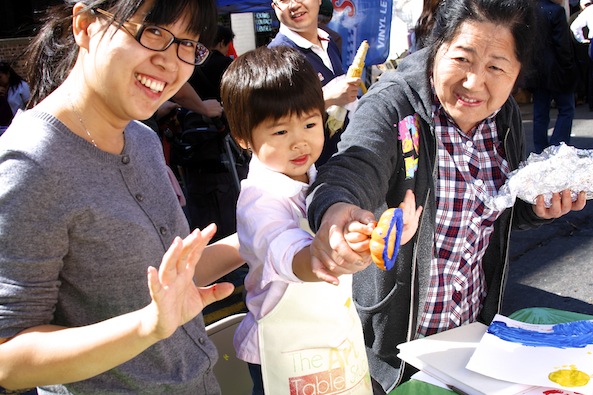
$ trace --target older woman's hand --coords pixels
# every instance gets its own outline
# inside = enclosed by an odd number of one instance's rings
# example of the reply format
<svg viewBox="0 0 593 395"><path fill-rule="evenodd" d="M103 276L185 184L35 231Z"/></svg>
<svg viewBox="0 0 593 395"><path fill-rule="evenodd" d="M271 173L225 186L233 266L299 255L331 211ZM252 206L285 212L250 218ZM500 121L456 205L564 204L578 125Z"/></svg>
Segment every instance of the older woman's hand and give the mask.
<svg viewBox="0 0 593 395"><path fill-rule="evenodd" d="M544 197L541 195L536 198L536 203L533 207L535 214L544 219L552 219L561 217L571 211L578 211L584 209L586 202L586 196L585 192L580 192L576 201L572 201L570 190L565 190L561 192L552 194L551 207L545 207Z"/></svg>
<svg viewBox="0 0 593 395"><path fill-rule="evenodd" d="M369 254L361 255L352 250L344 236L344 232L348 224L354 221L358 221L362 224L369 224L375 221L374 215L370 212L353 205L345 203L336 203L329 208L324 215L321 225L311 245L312 263L312 269L319 279L338 285L339 281L337 277L342 274L350 274L365 269L372 261Z"/></svg>

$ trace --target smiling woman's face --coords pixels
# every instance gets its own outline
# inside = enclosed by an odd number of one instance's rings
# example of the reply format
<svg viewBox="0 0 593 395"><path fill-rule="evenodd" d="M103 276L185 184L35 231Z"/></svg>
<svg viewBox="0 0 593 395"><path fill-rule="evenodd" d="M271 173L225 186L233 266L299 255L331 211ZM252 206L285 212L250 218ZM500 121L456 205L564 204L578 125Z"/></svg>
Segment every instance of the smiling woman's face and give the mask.
<svg viewBox="0 0 593 395"><path fill-rule="evenodd" d="M510 95L521 69L521 65L515 55L515 42L509 28L485 22L467 22L461 25L457 34L451 43L442 45L437 52L433 69L433 81L436 94L444 109L464 132L468 132L479 123L500 108Z"/></svg>
<svg viewBox="0 0 593 395"><path fill-rule="evenodd" d="M116 23L109 25L109 18L100 12L90 26L89 50L84 52L83 63L85 80L99 95L104 106L123 122L133 119L147 119L167 100L175 94L190 77L195 67L179 59L178 54L179 43L174 43L163 51L157 51L146 48L136 40L135 36L147 10L149 2L144 4L121 28ZM186 21L181 19L172 24L161 26L169 30L175 37L198 41L200 36L188 34Z"/></svg>

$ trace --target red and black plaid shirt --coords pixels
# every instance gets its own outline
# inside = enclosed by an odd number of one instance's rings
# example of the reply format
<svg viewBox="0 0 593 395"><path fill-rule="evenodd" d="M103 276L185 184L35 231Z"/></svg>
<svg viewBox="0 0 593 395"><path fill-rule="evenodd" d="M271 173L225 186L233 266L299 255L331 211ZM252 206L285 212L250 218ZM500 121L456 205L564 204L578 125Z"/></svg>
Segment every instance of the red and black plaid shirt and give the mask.
<svg viewBox="0 0 593 395"><path fill-rule="evenodd" d="M502 142L498 138L494 114L483 121L466 135L445 112L440 104L433 106L433 116L438 144L438 179L436 187L437 210L436 215L435 248L431 265L431 276L427 301L421 314L419 334L425 336L475 321L480 311L487 291L481 261L488 245L495 221L501 213L488 208L484 203L487 197L493 196L504 183L509 172Z"/></svg>

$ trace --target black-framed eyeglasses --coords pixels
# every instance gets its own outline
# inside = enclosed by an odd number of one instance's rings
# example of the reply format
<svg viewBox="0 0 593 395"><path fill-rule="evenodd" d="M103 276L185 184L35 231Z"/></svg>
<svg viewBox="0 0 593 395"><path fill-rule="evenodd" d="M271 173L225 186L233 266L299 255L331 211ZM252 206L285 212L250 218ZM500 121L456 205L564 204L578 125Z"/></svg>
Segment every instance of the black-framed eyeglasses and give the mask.
<svg viewBox="0 0 593 395"><path fill-rule="evenodd" d="M273 0L274 4L280 8L284 9L285 8L293 1L296 3L301 3L304 1L302 0Z"/></svg>
<svg viewBox="0 0 593 395"><path fill-rule="evenodd" d="M161 52L167 50L172 44L177 43L177 55L179 59L186 63L193 65L200 65L208 58L209 51L204 45L196 41L185 39L180 39L174 36L172 32L160 26L143 24L130 21L122 21L120 26L133 37L140 44L144 47L151 50ZM114 14L98 8L94 8L93 11L115 20ZM135 25L137 29L135 34L127 28L125 24Z"/></svg>

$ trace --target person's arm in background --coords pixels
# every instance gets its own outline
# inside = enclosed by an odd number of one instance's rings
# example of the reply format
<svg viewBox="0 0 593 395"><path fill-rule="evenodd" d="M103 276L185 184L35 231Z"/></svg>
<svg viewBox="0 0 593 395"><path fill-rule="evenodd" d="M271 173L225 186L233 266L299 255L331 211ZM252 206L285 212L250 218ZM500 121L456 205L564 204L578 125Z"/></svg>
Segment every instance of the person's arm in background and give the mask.
<svg viewBox="0 0 593 395"><path fill-rule="evenodd" d="M169 100L167 100L158 108L156 113L155 116L157 121L161 119L163 117L171 113L172 111L177 109L181 107L179 104Z"/></svg>
<svg viewBox="0 0 593 395"><path fill-rule="evenodd" d="M182 107L210 118L216 118L222 116L223 108L220 102L214 99L206 100L202 100L190 83L186 82L172 98L172 100L179 104Z"/></svg>
<svg viewBox="0 0 593 395"><path fill-rule="evenodd" d="M335 78L326 84L323 88L323 93L326 109L333 105L341 106L342 107L354 101L357 97L361 82L361 78L349 77L344 75Z"/></svg>

